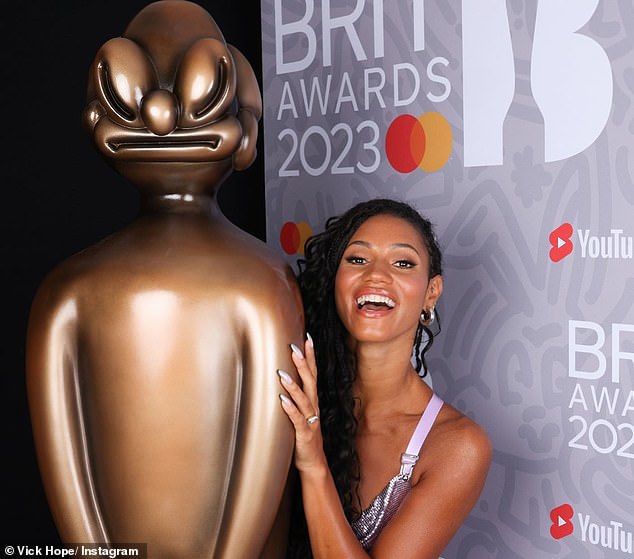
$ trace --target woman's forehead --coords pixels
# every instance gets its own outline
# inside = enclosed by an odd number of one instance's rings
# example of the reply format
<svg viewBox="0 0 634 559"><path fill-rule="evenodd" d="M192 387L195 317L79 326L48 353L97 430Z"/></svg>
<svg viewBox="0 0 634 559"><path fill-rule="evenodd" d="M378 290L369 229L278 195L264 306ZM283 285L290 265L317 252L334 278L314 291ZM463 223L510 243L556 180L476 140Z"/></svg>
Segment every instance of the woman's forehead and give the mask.
<svg viewBox="0 0 634 559"><path fill-rule="evenodd" d="M371 217L362 223L351 237L349 242L361 240L374 239L379 240L384 244L399 244L403 243L427 246L420 230L408 220L402 217L389 214L380 214Z"/></svg>

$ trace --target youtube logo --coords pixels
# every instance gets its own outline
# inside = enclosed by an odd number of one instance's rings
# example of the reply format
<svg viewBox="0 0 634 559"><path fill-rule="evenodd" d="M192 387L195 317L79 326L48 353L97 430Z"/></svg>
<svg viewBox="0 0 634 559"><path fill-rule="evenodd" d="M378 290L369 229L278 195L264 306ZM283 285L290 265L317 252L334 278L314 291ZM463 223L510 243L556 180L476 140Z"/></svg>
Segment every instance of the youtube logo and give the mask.
<svg viewBox="0 0 634 559"><path fill-rule="evenodd" d="M573 249L573 245L571 239L573 232L572 224L564 223L552 231L549 236L549 241L551 245L549 256L552 262L558 262L571 253Z"/></svg>
<svg viewBox="0 0 634 559"><path fill-rule="evenodd" d="M550 510L550 518L552 522L550 529L551 536L555 539L560 539L571 534L574 530L574 526L571 521L574 514L573 508L568 504L563 504Z"/></svg>

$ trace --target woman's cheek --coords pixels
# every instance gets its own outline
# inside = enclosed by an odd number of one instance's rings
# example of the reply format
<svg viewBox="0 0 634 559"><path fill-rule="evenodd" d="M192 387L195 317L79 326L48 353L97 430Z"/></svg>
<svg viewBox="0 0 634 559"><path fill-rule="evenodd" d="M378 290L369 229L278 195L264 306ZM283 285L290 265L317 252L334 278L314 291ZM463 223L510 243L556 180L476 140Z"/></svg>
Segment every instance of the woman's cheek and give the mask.
<svg viewBox="0 0 634 559"><path fill-rule="evenodd" d="M335 278L334 297L336 310L339 317L342 321L346 330L349 330L350 324L350 317L352 301L352 291L350 276L344 272L338 271Z"/></svg>

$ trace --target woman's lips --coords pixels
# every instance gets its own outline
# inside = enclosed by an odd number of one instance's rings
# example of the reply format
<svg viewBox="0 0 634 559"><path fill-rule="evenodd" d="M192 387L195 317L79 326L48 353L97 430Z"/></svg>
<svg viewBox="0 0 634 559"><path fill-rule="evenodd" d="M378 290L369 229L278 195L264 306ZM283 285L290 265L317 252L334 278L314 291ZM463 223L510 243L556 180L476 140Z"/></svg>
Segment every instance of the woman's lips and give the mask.
<svg viewBox="0 0 634 559"><path fill-rule="evenodd" d="M362 309L367 305L371 305L371 308L375 309L382 308L386 307L390 309L395 307L395 301L388 296L384 295L370 293L368 294L363 294L357 297L355 301L358 309Z"/></svg>

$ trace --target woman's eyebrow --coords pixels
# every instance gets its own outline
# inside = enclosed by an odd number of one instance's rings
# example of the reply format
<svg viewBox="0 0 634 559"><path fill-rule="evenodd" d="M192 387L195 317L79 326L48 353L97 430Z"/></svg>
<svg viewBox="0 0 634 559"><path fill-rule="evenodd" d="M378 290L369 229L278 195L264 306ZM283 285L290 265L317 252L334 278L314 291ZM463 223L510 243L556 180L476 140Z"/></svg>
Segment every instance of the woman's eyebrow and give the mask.
<svg viewBox="0 0 634 559"><path fill-rule="evenodd" d="M408 243L394 243L390 245L390 248L406 248L410 249L419 254L418 250L412 245ZM372 246L370 242L360 240L356 240L350 242L348 246L359 245L368 248Z"/></svg>
<svg viewBox="0 0 634 559"><path fill-rule="evenodd" d="M347 245L349 246L356 245L360 245L370 249L371 245L369 242L358 240L354 240L356 241L352 241Z"/></svg>
<svg viewBox="0 0 634 559"><path fill-rule="evenodd" d="M412 245L408 243L395 243L391 245L389 245L393 248L408 248L419 254L417 249Z"/></svg>

